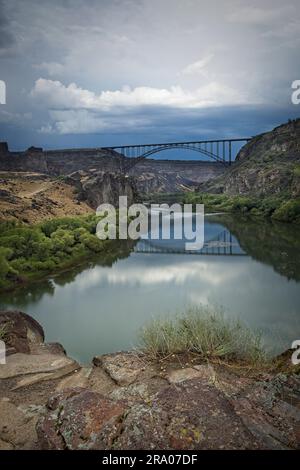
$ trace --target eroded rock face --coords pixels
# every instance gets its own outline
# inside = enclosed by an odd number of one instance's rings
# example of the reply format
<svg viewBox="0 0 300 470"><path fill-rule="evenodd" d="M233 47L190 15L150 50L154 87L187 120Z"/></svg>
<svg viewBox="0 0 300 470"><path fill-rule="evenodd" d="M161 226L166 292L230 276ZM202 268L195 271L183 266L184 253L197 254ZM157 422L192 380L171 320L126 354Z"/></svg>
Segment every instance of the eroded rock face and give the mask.
<svg viewBox="0 0 300 470"><path fill-rule="evenodd" d="M138 190L142 194L153 193L151 194L162 193L169 193L190 191L197 187L199 184L215 178L223 174L226 168L222 163L210 161L210 162L201 161L173 160L158 160L147 158L140 162L130 170L130 175L134 176Z"/></svg>
<svg viewBox="0 0 300 470"><path fill-rule="evenodd" d="M222 192L234 195L240 194L245 195L249 194L257 196L260 195L275 195L285 191L289 193L293 197L300 197L300 179L298 175L298 170L300 162L300 119L298 119L275 128L271 131L254 137L241 149L234 164L226 170L222 176L200 186L199 191L218 193Z"/></svg>
<svg viewBox="0 0 300 470"><path fill-rule="evenodd" d="M5 340L7 351L7 355L15 353L24 353L29 354L34 345L43 343L44 339L44 331L40 324L31 317L25 313L17 310L13 311L9 310L4 311L0 311L0 327L4 329L5 335Z"/></svg>
<svg viewBox="0 0 300 470"><path fill-rule="evenodd" d="M50 412L40 419L37 425L37 433L39 437L41 448L46 450L57 449L66 449L70 450L79 449L104 449L111 448L122 427L122 423L126 408L121 402L116 402L108 399L97 393L90 390L77 388L65 391L50 398L47 406Z"/></svg>
<svg viewBox="0 0 300 470"><path fill-rule="evenodd" d="M117 207L119 206L119 196L127 196L128 205L132 204L137 196L137 192L135 188L134 180L120 173L100 172L91 172L79 180L81 181L76 180L76 184L80 183L79 195L79 199L87 202L92 208L96 209L101 203L109 203Z"/></svg>

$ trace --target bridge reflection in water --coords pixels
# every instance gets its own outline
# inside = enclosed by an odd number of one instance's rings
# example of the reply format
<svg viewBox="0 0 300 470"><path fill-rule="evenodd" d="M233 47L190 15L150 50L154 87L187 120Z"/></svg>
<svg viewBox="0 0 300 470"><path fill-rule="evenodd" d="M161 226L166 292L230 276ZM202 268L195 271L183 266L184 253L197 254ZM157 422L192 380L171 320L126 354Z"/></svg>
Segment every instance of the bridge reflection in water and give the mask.
<svg viewBox="0 0 300 470"><path fill-rule="evenodd" d="M140 239L134 247L134 252L139 253L186 254L201 255L224 256L248 256L246 252L241 248L238 242L235 238L229 231L225 229L220 232L215 236L206 240L205 240L203 248L199 250L185 250L185 244L186 240L154 240Z"/></svg>

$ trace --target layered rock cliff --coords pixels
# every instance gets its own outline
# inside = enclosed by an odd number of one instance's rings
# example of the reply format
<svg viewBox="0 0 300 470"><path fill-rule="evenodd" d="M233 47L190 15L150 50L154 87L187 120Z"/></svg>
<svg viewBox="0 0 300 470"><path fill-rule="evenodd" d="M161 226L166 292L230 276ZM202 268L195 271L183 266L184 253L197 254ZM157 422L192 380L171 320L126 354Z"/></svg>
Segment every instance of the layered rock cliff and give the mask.
<svg viewBox="0 0 300 470"><path fill-rule="evenodd" d="M75 149L47 150L45 151L41 148L31 147L23 152L10 152L6 142L0 143L0 171L30 171L44 173L51 175L66 175L75 171L95 169L99 171L120 171L124 157L116 152L105 149Z"/></svg>
<svg viewBox="0 0 300 470"><path fill-rule="evenodd" d="M2 142L0 146L0 171L35 172L55 176L68 175L77 171L94 172L103 172L117 174L123 174L123 168L127 166L129 159L116 152L106 149L97 148L93 149L69 149L45 151L41 148L31 147L23 152L10 152L6 143ZM146 159L141 161L128 172L134 178L138 192L143 194L148 193L180 192L192 190L200 183L205 182L222 174L225 170L225 166L216 162L173 160L164 160Z"/></svg>
<svg viewBox="0 0 300 470"><path fill-rule="evenodd" d="M128 204L132 204L138 195L134 179L119 173L115 173L99 171L78 171L69 175L65 180L76 186L78 194L78 201L84 201L95 210L101 203L109 203L115 206L119 206L119 195L127 195Z"/></svg>
<svg viewBox="0 0 300 470"><path fill-rule="evenodd" d="M205 192L234 194L247 194L259 196L270 195L284 193L292 197L300 197L300 118L282 125L269 132L256 136L241 149L234 164L224 172L222 176L205 184L199 185L199 191Z"/></svg>
<svg viewBox="0 0 300 470"><path fill-rule="evenodd" d="M147 158L134 167L129 173L135 178L138 191L145 194L152 193L168 193L190 191L194 189L201 183L206 182L223 174L226 168L223 164L215 162L199 161L173 160L156 160Z"/></svg>

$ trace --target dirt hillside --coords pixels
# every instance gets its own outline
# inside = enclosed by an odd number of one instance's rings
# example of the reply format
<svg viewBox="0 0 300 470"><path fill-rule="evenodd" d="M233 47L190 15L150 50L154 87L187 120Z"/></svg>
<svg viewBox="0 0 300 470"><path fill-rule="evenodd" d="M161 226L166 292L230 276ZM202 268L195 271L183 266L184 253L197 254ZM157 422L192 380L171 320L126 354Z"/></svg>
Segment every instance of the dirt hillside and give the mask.
<svg viewBox="0 0 300 470"><path fill-rule="evenodd" d="M15 219L28 223L36 223L47 218L67 216L85 215L94 211L85 201L77 201L76 188L68 184L61 179L37 173L23 172L10 172L0 172L0 220Z"/></svg>

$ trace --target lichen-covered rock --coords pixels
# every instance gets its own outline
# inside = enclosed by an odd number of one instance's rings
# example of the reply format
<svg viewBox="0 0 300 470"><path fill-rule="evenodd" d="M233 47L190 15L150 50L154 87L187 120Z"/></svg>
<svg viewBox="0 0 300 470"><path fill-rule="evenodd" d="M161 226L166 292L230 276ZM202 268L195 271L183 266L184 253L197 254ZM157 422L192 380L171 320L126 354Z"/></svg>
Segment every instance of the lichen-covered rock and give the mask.
<svg viewBox="0 0 300 470"><path fill-rule="evenodd" d="M48 404L48 413L40 419L37 425L37 431L41 448L49 450L52 449L107 449L112 447L115 439L121 431L123 418L126 411L125 406L120 402L110 400L97 393L90 390L77 388L64 391L50 398Z"/></svg>
<svg viewBox="0 0 300 470"><path fill-rule="evenodd" d="M5 335L5 340L7 351L7 355L15 353L24 353L29 354L33 346L44 342L44 332L42 326L34 319L25 313L17 310L5 310L0 312L0 327L4 329Z"/></svg>
<svg viewBox="0 0 300 470"><path fill-rule="evenodd" d="M267 380L257 382L250 387L243 393L237 396L231 401L235 411L239 415L246 426L265 448L272 449L287 449L291 448L296 449L300 449L300 377L293 374L288 376L284 374L279 374Z"/></svg>
<svg viewBox="0 0 300 470"><path fill-rule="evenodd" d="M120 449L251 449L261 448L260 444L248 430L234 410L231 404L221 392L198 377L163 389L157 394L152 403L148 406L141 404L136 405L131 408L123 423L123 430L114 447Z"/></svg>
<svg viewBox="0 0 300 470"><path fill-rule="evenodd" d="M16 315L22 327L16 329L14 322L12 331L24 333L29 328L29 353L16 353L8 356L6 364L0 368L0 449L129 449L192 449L300 449L300 379L295 366L292 370L286 354L274 360L274 369L246 372L237 367L219 364L195 363L196 359L187 357L184 363L175 356L167 361L147 362L145 357L133 352L122 352L95 357L93 367L82 367L66 356L61 346L38 343L43 339L38 328L25 317Z"/></svg>
<svg viewBox="0 0 300 470"><path fill-rule="evenodd" d="M169 382L174 384L184 382L184 381L199 377L206 379L207 381L212 380L214 375L214 371L212 367L207 365L197 365L192 368L190 367L179 369L172 370L167 376Z"/></svg>
<svg viewBox="0 0 300 470"><path fill-rule="evenodd" d="M143 363L136 354L132 353L120 352L121 353L109 354L100 356L96 356L93 360L93 364L96 366L101 366L110 377L119 385L128 385L134 382L142 371L144 367Z"/></svg>

